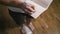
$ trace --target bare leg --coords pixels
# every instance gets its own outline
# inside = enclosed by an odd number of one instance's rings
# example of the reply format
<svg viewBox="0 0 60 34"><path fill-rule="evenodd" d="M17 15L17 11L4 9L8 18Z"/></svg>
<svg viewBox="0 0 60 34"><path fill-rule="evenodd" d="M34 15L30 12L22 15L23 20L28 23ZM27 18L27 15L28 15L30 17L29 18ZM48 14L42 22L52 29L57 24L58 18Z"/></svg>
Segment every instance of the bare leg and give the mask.
<svg viewBox="0 0 60 34"><path fill-rule="evenodd" d="M22 30L21 28L22 34L32 34L32 32L24 23Z"/></svg>
<svg viewBox="0 0 60 34"><path fill-rule="evenodd" d="M22 30L21 28L22 34L26 34L25 24L24 26L23 24Z"/></svg>
<svg viewBox="0 0 60 34"><path fill-rule="evenodd" d="M34 27L31 21L29 25L28 25L32 32L33 31L34 31L35 28Z"/></svg>

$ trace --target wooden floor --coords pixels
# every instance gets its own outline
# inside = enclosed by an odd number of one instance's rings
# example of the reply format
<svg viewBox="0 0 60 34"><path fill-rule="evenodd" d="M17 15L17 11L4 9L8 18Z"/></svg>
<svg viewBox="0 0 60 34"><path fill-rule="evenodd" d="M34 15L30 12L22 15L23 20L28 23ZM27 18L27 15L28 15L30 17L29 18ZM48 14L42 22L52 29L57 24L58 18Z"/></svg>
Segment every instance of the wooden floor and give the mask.
<svg viewBox="0 0 60 34"><path fill-rule="evenodd" d="M47 10L36 19L34 19L32 20L34 27L35 25L35 29L33 33L34 34L60 34L60 0L53 0L53 2L48 9L49 10ZM20 34L18 27L10 28L2 27L6 29L3 30L4 34ZM2 23L3 21L5 23L7 20L8 24L12 23L13 24L9 26L5 25L5 26L9 27L15 24L13 23L12 19L10 20L9 21L10 17L9 15L9 19L6 13L4 11L3 15L1 11L0 13L4 16L0 18ZM5 18L3 17L6 16ZM0 7L0 9L1 9L1 8ZM5 19L6 19L6 20L5 21Z"/></svg>

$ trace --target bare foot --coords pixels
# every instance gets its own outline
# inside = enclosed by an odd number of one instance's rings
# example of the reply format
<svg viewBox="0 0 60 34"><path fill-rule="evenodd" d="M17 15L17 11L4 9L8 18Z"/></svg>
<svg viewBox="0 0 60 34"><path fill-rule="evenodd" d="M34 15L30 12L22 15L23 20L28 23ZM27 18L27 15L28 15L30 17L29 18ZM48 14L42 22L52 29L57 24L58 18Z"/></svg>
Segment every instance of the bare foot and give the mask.
<svg viewBox="0 0 60 34"><path fill-rule="evenodd" d="M30 31L34 31L35 28L34 27L31 21L30 24L27 26L32 30Z"/></svg>
<svg viewBox="0 0 60 34"><path fill-rule="evenodd" d="M23 24L23 27L21 29L22 34L26 34L25 24L24 26Z"/></svg>
<svg viewBox="0 0 60 34"><path fill-rule="evenodd" d="M25 25L23 25L22 30L21 28L22 34L32 34L32 33L31 29L28 29L30 28Z"/></svg>

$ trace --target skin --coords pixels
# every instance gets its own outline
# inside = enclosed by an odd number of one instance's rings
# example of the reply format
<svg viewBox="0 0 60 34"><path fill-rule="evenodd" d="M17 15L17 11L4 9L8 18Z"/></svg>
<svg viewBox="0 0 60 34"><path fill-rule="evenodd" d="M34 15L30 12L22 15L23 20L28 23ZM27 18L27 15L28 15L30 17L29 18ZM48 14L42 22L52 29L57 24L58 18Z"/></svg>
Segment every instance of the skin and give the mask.
<svg viewBox="0 0 60 34"><path fill-rule="evenodd" d="M27 3L24 2L24 0L0 0L0 4L8 6L11 6L23 9L27 14L31 14L35 12L35 10L34 5Z"/></svg>
<svg viewBox="0 0 60 34"><path fill-rule="evenodd" d="M31 4L30 3L25 3L23 0L0 0L0 3L1 5L11 6L23 9L27 14L31 15L33 13L35 12L35 8L34 8L34 5ZM26 34L25 28L24 27L22 29L23 34ZM29 25L31 29L31 30L34 30L34 27L32 25ZM32 26L32 27L31 26ZM32 28L33 27L33 28Z"/></svg>

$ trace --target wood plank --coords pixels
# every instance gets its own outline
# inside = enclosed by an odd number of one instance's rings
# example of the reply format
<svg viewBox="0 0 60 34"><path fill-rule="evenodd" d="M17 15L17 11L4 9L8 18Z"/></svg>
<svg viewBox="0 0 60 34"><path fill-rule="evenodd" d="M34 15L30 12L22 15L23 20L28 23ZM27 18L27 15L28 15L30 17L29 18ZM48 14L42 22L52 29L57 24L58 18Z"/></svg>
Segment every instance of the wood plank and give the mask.
<svg viewBox="0 0 60 34"><path fill-rule="evenodd" d="M35 29L34 31L33 34L60 34L60 0L54 0L53 3L50 6L47 11L47 10L43 14L41 14L42 15L37 18L37 19L33 19L32 22L35 27ZM3 12L0 12L1 14L3 14L1 15L2 17L0 18L1 20L0 21L2 21L6 23L7 22L7 24L10 24L9 26L13 26L14 28L11 27L10 28L6 25L8 28L5 28L4 31L5 34L20 34L19 32L20 32L18 27L16 27L16 25L13 25L15 23L12 18L12 20L10 16L8 17L7 13L8 14L8 11L3 13ZM0 11L2 10L0 7ZM5 8L4 10L8 10ZM11 23L13 24L11 25ZM11 22L14 22L14 23ZM2 15L4 15L2 16ZM5 16L7 16L5 17ZM3 16L4 16L4 17Z"/></svg>

